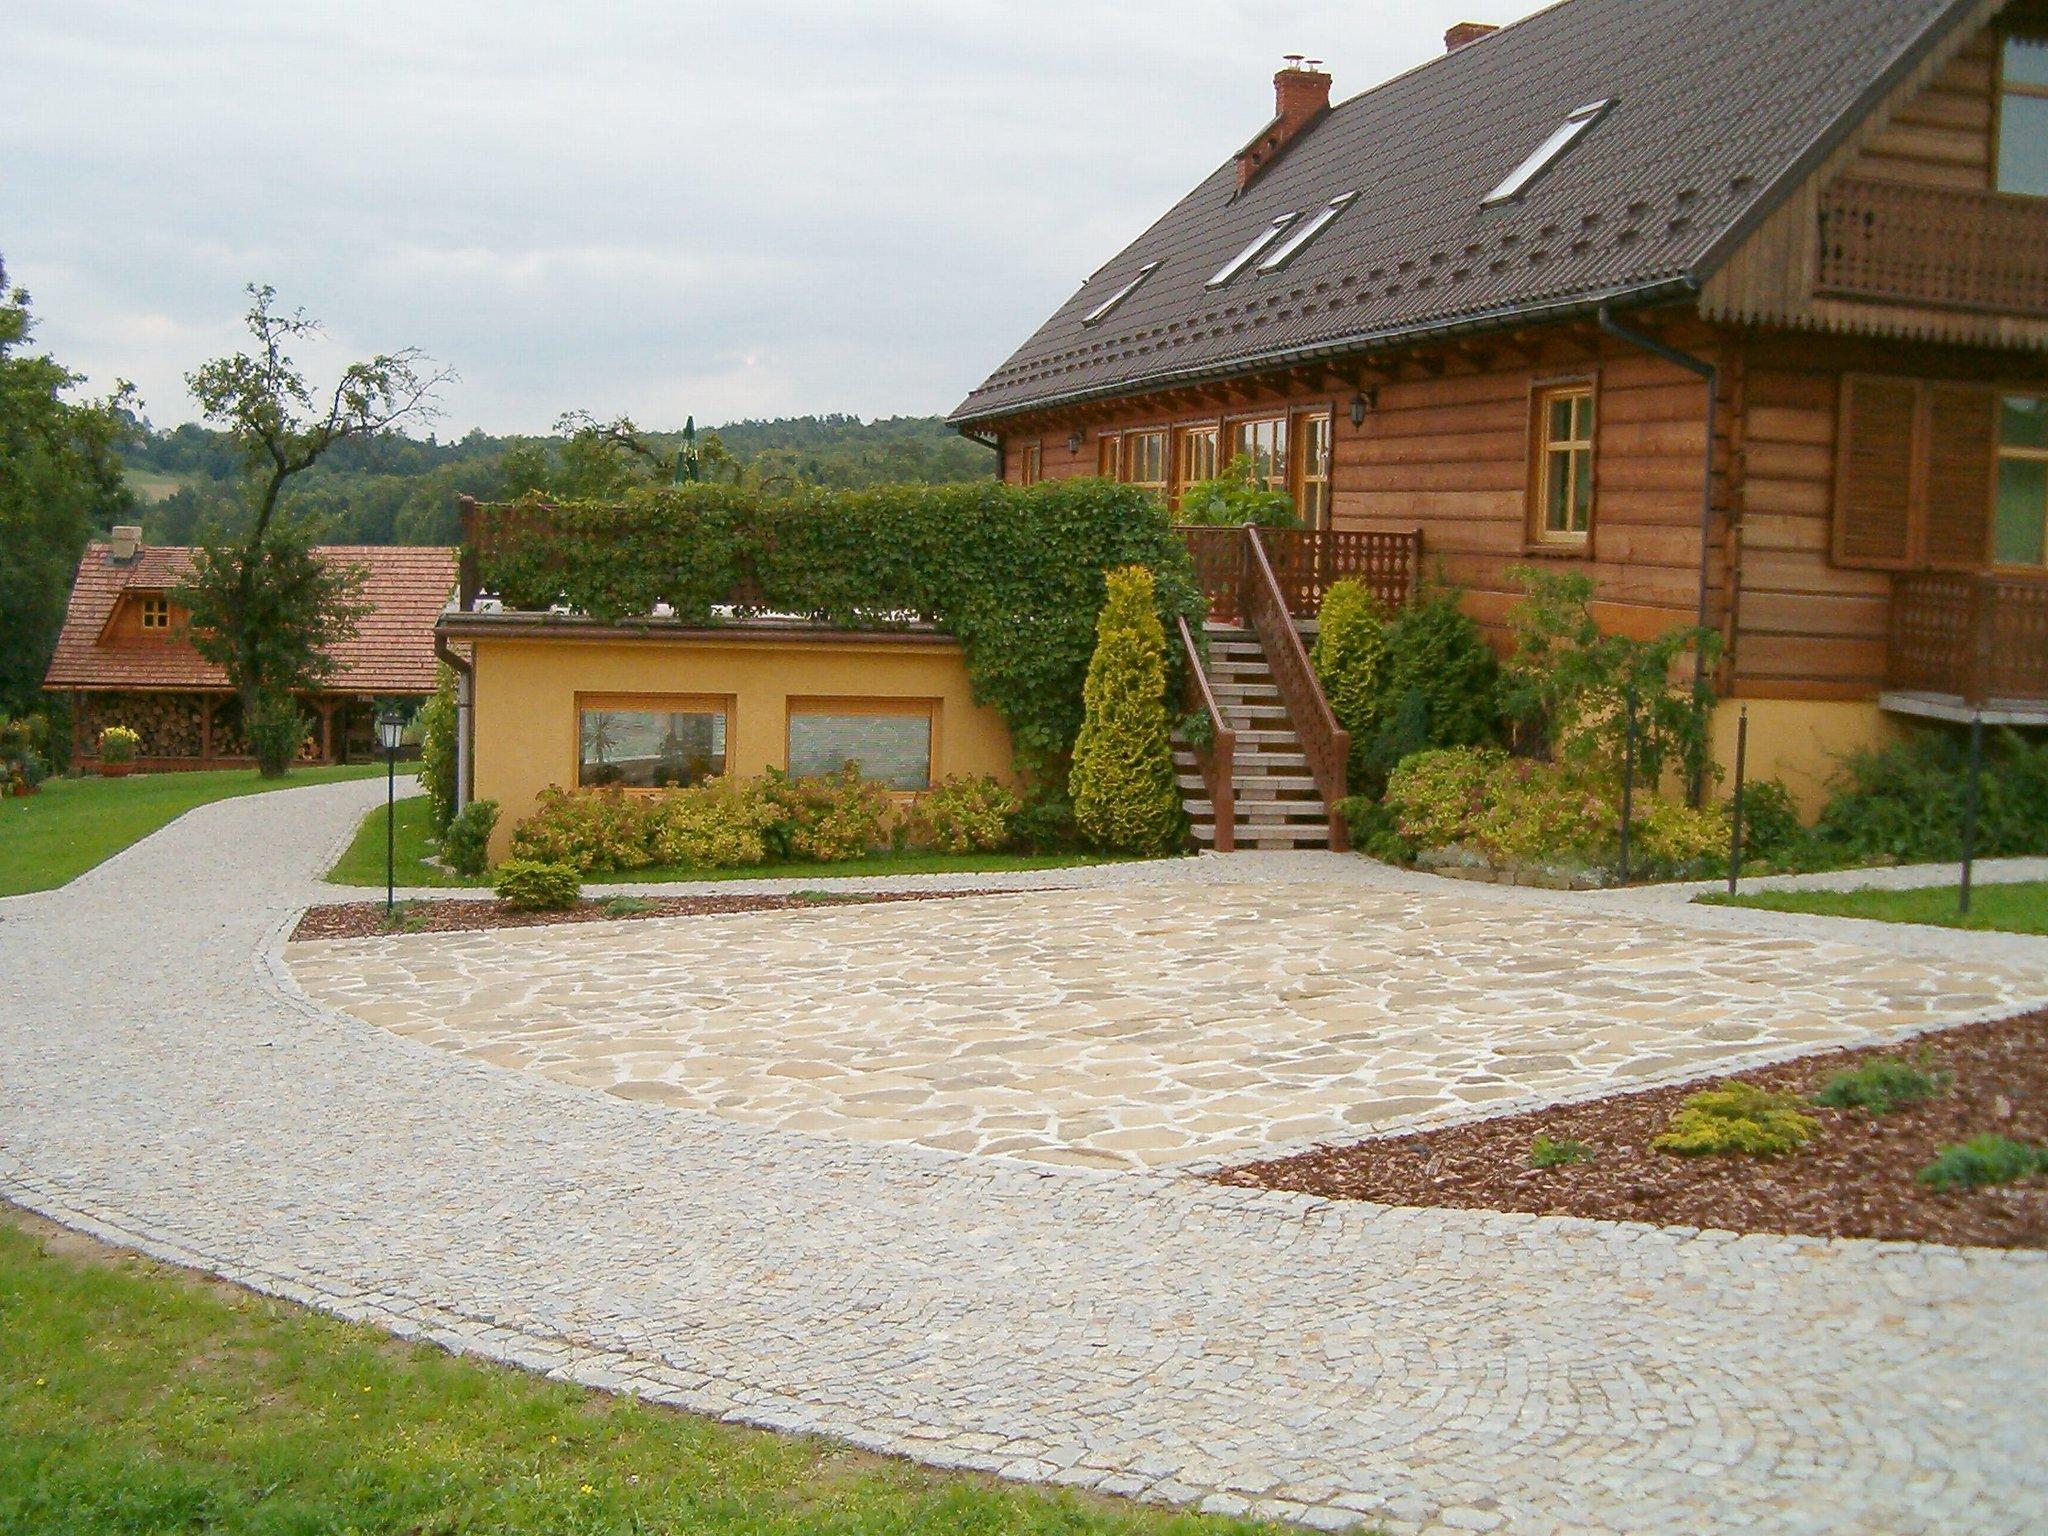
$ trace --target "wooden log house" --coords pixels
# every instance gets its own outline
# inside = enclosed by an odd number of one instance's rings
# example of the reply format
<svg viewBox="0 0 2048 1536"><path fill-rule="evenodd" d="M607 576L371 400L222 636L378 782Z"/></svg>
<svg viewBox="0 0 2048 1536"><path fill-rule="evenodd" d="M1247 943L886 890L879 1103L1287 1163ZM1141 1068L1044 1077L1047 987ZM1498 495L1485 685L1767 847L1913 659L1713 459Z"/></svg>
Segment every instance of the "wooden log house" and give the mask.
<svg viewBox="0 0 2048 1536"><path fill-rule="evenodd" d="M72 725L72 763L89 771L97 766L98 734L107 726L124 725L142 736L136 764L146 772L233 766L253 762L241 727L239 702L220 668L202 658L189 642L187 616L175 593L192 571L189 548L143 545L138 528L122 527L106 542L91 543L82 556L44 688L69 700ZM364 569L362 597L370 608L352 637L333 647L340 668L324 689L301 700L313 724L300 759L311 764L374 759L376 703L421 700L435 688L435 622L456 586L456 550L443 547L321 546L323 557Z"/></svg>
<svg viewBox="0 0 2048 1536"><path fill-rule="evenodd" d="M1296 59L1277 76L1274 120L1092 277L952 414L958 429L996 445L1010 481L1098 474L1148 486L1167 501L1235 454L1293 497L1323 547L1305 568L1343 571L1360 532L1407 536L1422 571L1442 573L1496 638L1518 593L1511 569L1539 563L1587 572L1603 625L1643 637L1700 620L1723 636L1717 737L1727 762L1736 705L1749 708L1752 773L1781 774L1810 806L1842 751L1881 741L1911 716L2048 724L2048 5L2036 0L1566 0L1512 25L1454 27L1443 55L1336 106L1329 75Z"/></svg>

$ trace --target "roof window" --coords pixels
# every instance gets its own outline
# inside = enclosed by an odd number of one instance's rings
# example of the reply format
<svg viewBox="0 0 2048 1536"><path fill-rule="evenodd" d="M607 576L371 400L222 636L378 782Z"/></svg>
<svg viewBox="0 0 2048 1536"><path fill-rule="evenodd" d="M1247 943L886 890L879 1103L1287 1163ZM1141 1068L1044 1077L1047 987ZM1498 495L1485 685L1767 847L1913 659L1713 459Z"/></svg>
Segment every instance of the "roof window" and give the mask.
<svg viewBox="0 0 2048 1536"><path fill-rule="evenodd" d="M1605 113L1612 104L1608 98L1578 107L1519 165L1481 202L1485 208L1519 199L1529 186L1582 137Z"/></svg>
<svg viewBox="0 0 2048 1536"><path fill-rule="evenodd" d="M1282 244L1271 251L1259 265L1259 272L1268 273L1282 269L1326 227L1356 199L1357 195L1354 191L1334 198Z"/></svg>
<svg viewBox="0 0 2048 1536"><path fill-rule="evenodd" d="M1207 281L1205 287L1213 289L1225 286L1260 255L1300 217L1297 213L1290 212L1276 217L1268 227L1262 231L1236 256Z"/></svg>
<svg viewBox="0 0 2048 1536"><path fill-rule="evenodd" d="M1145 282L1162 265L1157 260L1143 266L1133 278L1083 317L1083 326L1090 326L1100 323Z"/></svg>

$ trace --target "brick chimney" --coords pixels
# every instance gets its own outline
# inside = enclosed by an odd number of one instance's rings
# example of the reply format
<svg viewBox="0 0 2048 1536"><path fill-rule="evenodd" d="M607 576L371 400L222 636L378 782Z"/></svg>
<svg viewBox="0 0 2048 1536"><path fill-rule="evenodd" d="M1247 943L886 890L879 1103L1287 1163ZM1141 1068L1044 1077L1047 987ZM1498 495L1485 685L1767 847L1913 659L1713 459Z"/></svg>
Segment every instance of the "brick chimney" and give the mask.
<svg viewBox="0 0 2048 1536"><path fill-rule="evenodd" d="M1498 30L1498 25L1468 21L1455 24L1446 31L1444 38L1446 52L1453 52Z"/></svg>
<svg viewBox="0 0 2048 1536"><path fill-rule="evenodd" d="M1329 111L1332 76L1320 69L1320 61L1308 60L1301 55L1288 55L1286 66L1274 76L1276 110L1274 119L1237 156L1237 182L1240 190L1247 186L1297 138Z"/></svg>

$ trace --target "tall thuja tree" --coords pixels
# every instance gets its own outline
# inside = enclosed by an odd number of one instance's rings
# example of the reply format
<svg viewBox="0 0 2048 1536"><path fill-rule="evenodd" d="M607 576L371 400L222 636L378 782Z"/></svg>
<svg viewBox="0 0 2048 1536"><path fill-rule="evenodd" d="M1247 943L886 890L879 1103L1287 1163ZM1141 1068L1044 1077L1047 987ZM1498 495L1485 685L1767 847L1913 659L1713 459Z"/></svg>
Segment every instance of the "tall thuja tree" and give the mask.
<svg viewBox="0 0 2048 1536"><path fill-rule="evenodd" d="M131 431L130 391L124 383L105 398L80 402L66 399L80 378L48 356L27 351L32 331L28 293L7 285L4 264L0 264L0 714L33 708L64 613L73 570L89 537L133 509L118 450Z"/></svg>
<svg viewBox="0 0 2048 1536"><path fill-rule="evenodd" d="M1096 646L1084 684L1085 715L1074 750L1070 779L1076 824L1088 841L1105 850L1138 854L1164 854L1178 844L1184 825L1173 760L1167 704L1164 630L1156 608L1154 576L1145 566L1130 566L1107 573L1107 598L1098 618Z"/></svg>
<svg viewBox="0 0 2048 1536"><path fill-rule="evenodd" d="M360 570L331 564L316 554L311 529L287 514L283 500L287 486L338 445L432 418L434 394L453 374L430 369L422 353L410 348L350 364L322 401L287 351L320 331L301 310L279 314L272 288L251 286L247 322L254 344L249 350L208 362L186 378L206 420L235 442L247 474L248 520L237 530L209 535L196 551L193 573L178 595L191 611L193 643L200 653L223 667L241 703L246 733L263 777L281 776L295 756L305 728L294 694L316 686L335 671L330 648L352 634L363 613Z"/></svg>

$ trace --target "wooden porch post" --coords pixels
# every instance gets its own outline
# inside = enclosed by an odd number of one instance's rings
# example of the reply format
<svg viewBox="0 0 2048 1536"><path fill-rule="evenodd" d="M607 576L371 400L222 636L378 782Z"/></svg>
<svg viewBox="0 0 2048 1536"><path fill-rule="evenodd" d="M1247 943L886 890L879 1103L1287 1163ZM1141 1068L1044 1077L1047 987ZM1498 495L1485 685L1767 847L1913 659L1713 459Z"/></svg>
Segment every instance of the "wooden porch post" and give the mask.
<svg viewBox="0 0 2048 1536"><path fill-rule="evenodd" d="M200 759L203 765L213 761L213 730L215 699L211 693L200 693Z"/></svg>

